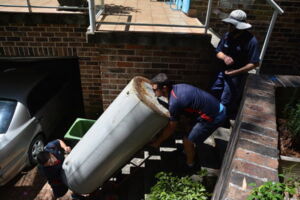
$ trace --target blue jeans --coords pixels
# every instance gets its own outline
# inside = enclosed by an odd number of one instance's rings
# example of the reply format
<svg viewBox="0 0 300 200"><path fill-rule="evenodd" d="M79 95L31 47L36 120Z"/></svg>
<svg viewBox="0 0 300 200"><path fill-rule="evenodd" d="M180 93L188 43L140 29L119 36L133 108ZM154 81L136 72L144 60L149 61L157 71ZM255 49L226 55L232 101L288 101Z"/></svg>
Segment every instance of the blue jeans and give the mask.
<svg viewBox="0 0 300 200"><path fill-rule="evenodd" d="M224 74L226 73L222 72L219 72L213 85L211 89L211 93L225 106L227 107L227 113L229 118L235 118L237 112L239 107L239 103L241 99L245 83L247 76L247 74L242 74L235 76L229 76Z"/></svg>
<svg viewBox="0 0 300 200"><path fill-rule="evenodd" d="M198 145L203 143L215 130L223 124L226 119L226 107L224 106L223 110L216 116L212 122L204 121L206 120L196 121L196 122L190 132L189 131L188 140L189 140Z"/></svg>

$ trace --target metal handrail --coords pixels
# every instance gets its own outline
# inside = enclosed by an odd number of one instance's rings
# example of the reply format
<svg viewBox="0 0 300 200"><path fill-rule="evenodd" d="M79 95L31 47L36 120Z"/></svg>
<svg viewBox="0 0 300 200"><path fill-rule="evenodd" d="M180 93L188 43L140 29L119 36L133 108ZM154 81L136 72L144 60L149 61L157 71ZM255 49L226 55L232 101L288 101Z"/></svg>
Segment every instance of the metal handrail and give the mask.
<svg viewBox="0 0 300 200"><path fill-rule="evenodd" d="M88 28L88 32L93 34L96 30L96 24L105 24L124 25L147 26L153 26L174 27L197 28L204 28L206 34L208 30L210 23L212 4L212 0L208 0L207 11L206 13L205 24L200 26L188 25L165 24L156 24L142 23L120 22L96 22L96 18L95 1L93 0L88 0L88 4L89 4L88 8L84 7L64 6L34 6L30 5L30 0L27 0L27 4L26 6L20 5L0 5L0 7L27 7L30 13L31 11L32 13L32 8L48 8L53 9L76 10L89 10L89 17L90 25ZM273 14L262 48L260 56L260 67L261 65L265 55L274 26L277 19L278 14L283 14L284 10L273 0L266 0L269 4L274 10ZM255 72L259 74L259 69ZM104 5L104 0L102 0L102 1Z"/></svg>
<svg viewBox="0 0 300 200"><path fill-rule="evenodd" d="M206 34L209 27L211 12L212 4L212 0L209 0L208 5L208 7L206 15L205 26L204 24L205 28L205 34Z"/></svg>
<svg viewBox="0 0 300 200"><path fill-rule="evenodd" d="M167 24L143 23L122 22L94 22L97 24L105 24L122 25L126 25L145 26L156 26L171 27L196 28L204 28L205 30L205 32L206 34L209 27L209 23L211 14L212 0L208 0L207 11L206 15L205 24L203 25L198 26L194 25L181 25L171 24ZM89 7L89 13L91 16L91 12L93 12L95 5L95 4L90 1L95 1L93 0L89 0L89 4L93 4L90 6ZM93 34L95 34L94 33L91 28L90 28L89 29L90 33ZM90 27L91 27L92 23L91 18L90 16Z"/></svg>
<svg viewBox="0 0 300 200"><path fill-rule="evenodd" d="M89 33L94 34L96 27L96 22L95 24L96 19L95 6L95 1L93 0L88 0L88 4L89 4L88 6L89 10L89 14L90 26L88 27Z"/></svg>
<svg viewBox="0 0 300 200"><path fill-rule="evenodd" d="M278 14L283 14L284 12L284 10L279 7L273 0L267 0L268 3L272 6L274 10L270 24L265 38L264 43L261 50L260 57L259 56L260 60L259 66L256 71L256 74L259 74L261 65L265 55L269 42L271 35L273 31Z"/></svg>
<svg viewBox="0 0 300 200"><path fill-rule="evenodd" d="M278 11L280 13L278 14L283 14L284 12L284 11L277 3L272 0L267 0L267 1L273 8L274 9Z"/></svg>
<svg viewBox="0 0 300 200"><path fill-rule="evenodd" d="M13 7L24 8L28 8L30 13L31 12L32 12L30 8L43 8L58 9L63 9L78 10L88 10L88 8L86 7L82 7L66 6L40 6L24 5L4 5L0 4L0 7Z"/></svg>
<svg viewBox="0 0 300 200"><path fill-rule="evenodd" d="M96 24L113 25L126 25L143 26L156 26L169 27L173 27L190 28L206 28L205 25L200 26L192 25L181 25L173 24L175 25L171 24L156 24L152 23L152 24L147 23L143 23L127 22L96 22Z"/></svg>

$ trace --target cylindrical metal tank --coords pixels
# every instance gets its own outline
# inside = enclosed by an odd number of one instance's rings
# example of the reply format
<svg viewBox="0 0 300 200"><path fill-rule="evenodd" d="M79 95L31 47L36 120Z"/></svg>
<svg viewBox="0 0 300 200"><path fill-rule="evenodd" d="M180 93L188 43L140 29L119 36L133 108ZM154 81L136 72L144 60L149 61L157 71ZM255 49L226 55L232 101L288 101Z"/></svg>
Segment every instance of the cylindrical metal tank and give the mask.
<svg viewBox="0 0 300 200"><path fill-rule="evenodd" d="M131 81L123 90L78 143L64 161L63 165L65 182L71 190L80 193L90 193L99 187L117 171L121 167L140 149L158 132L167 124L169 115L168 110L161 105L155 97L149 80L142 77L134 77Z"/></svg>

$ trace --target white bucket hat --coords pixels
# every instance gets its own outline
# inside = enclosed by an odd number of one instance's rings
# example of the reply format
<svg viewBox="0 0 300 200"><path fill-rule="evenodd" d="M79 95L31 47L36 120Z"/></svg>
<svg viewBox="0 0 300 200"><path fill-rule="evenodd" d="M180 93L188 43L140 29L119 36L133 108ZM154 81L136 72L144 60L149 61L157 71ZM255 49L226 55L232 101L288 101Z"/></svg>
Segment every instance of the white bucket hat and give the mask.
<svg viewBox="0 0 300 200"><path fill-rule="evenodd" d="M236 29L243 30L249 29L253 26L251 24L247 23L246 24L246 20L247 16L245 12L241 10L235 10L230 13L229 17L226 18L222 20L223 22L228 23L229 23L235 26Z"/></svg>

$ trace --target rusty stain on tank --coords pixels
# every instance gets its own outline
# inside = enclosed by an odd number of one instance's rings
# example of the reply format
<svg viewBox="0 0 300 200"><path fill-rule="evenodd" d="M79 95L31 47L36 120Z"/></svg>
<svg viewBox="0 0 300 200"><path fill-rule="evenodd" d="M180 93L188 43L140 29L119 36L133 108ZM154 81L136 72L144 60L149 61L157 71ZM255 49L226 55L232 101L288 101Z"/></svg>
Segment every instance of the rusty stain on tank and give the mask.
<svg viewBox="0 0 300 200"><path fill-rule="evenodd" d="M151 85L151 81L148 79L140 76L136 76L133 80L133 87L136 91L136 94L139 99L150 108L161 115L169 118L169 114L168 110L161 105L159 103L154 95L153 96L148 92L144 86L144 85L149 84ZM156 100L155 102L151 101L148 100L152 97L148 98L147 97L147 96L151 96L153 97L151 98Z"/></svg>

